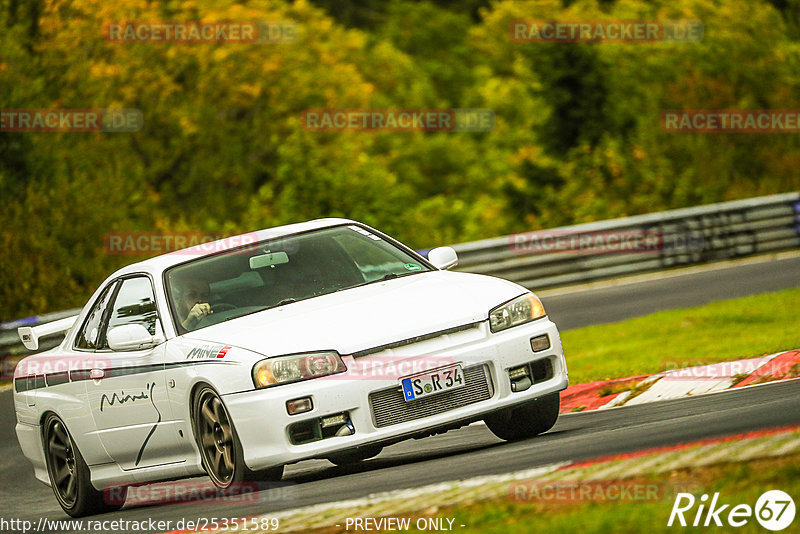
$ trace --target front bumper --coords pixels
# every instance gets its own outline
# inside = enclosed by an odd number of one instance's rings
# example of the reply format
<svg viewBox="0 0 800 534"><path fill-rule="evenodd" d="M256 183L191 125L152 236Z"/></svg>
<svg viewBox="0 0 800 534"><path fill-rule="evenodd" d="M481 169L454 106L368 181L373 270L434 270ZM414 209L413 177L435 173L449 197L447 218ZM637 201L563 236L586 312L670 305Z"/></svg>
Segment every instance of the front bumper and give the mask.
<svg viewBox="0 0 800 534"><path fill-rule="evenodd" d="M467 330L358 358L343 357L349 369L370 368L370 372L346 373L298 383L225 395L223 399L228 409L243 447L245 463L253 470L325 456L332 453L372 443L389 443L481 419L485 414L565 389L569 381L559 334L555 325L547 317L497 333L491 333L485 321ZM390 399L380 410L371 403L400 392L399 378L423 369L459 362L468 378L467 387L434 395L407 403ZM298 440L297 428L317 424L325 417L344 414L351 424L352 434L338 435L329 432L309 442ZM539 369L548 369L547 374L538 376L526 390L513 391L508 371L530 363ZM313 409L301 414L287 414L287 401L311 396ZM530 339L547 334L551 347L534 352ZM486 388L476 383L485 376Z"/></svg>

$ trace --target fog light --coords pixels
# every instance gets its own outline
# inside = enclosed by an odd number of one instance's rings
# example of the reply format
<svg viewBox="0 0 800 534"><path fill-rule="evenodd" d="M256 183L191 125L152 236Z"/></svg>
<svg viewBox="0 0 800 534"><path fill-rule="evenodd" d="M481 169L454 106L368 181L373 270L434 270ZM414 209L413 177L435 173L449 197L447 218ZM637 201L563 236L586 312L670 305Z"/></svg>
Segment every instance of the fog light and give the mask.
<svg viewBox="0 0 800 534"><path fill-rule="evenodd" d="M304 398L295 399L287 401L286 406L288 415L294 415L302 413L307 412L313 409L313 403L311 397L302 397Z"/></svg>
<svg viewBox="0 0 800 534"><path fill-rule="evenodd" d="M530 339L530 344L533 351L536 352L542 351L551 347L549 337L546 333L542 335L538 336Z"/></svg>
<svg viewBox="0 0 800 534"><path fill-rule="evenodd" d="M331 416L320 418L321 427L323 428L345 424L348 420L346 414L340 414Z"/></svg>
<svg viewBox="0 0 800 534"><path fill-rule="evenodd" d="M526 377L511 382L511 387L513 392L518 392L525 391L531 387L532 383L530 378L526 376Z"/></svg>
<svg viewBox="0 0 800 534"><path fill-rule="evenodd" d="M340 437L343 436L354 435L355 431L354 425L349 421L343 425L336 431L335 435Z"/></svg>
<svg viewBox="0 0 800 534"><path fill-rule="evenodd" d="M515 380L524 377L528 375L527 365L508 370L509 377L511 380Z"/></svg>

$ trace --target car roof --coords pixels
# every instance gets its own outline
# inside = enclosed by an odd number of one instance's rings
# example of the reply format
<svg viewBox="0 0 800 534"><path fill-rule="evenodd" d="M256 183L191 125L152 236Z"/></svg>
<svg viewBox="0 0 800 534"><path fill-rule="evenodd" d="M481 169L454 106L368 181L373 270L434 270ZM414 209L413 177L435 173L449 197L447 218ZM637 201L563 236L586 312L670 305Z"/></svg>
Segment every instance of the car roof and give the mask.
<svg viewBox="0 0 800 534"><path fill-rule="evenodd" d="M157 279L164 270L176 265L227 250L233 249L245 244L301 233L307 231L347 224L361 224L356 221L340 218L323 218L250 232L170 252L129 265L118 270L108 278L111 279L128 274L145 272L154 275Z"/></svg>

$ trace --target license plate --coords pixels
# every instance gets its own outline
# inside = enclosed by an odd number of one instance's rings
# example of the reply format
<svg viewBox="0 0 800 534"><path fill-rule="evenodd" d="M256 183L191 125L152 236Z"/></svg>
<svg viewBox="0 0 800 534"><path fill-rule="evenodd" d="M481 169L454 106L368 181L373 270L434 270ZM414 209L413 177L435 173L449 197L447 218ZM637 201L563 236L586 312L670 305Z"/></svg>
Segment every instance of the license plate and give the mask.
<svg viewBox="0 0 800 534"><path fill-rule="evenodd" d="M402 387L405 401L411 401L432 395L456 389L465 386L465 381L461 365L455 364L454 365L432 370L408 377L402 378L400 380Z"/></svg>

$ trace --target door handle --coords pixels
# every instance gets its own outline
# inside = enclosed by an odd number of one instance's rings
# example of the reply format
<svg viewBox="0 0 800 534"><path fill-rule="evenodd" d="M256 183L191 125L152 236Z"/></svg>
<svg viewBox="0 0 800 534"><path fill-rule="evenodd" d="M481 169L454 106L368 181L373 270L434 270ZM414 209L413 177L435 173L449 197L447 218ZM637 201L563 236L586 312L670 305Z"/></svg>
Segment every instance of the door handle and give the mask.
<svg viewBox="0 0 800 534"><path fill-rule="evenodd" d="M99 380L105 377L105 373L103 369L92 369L90 372L90 378L94 380Z"/></svg>

